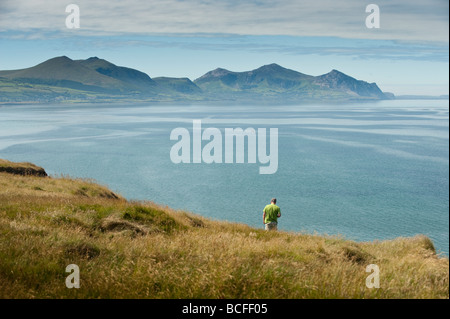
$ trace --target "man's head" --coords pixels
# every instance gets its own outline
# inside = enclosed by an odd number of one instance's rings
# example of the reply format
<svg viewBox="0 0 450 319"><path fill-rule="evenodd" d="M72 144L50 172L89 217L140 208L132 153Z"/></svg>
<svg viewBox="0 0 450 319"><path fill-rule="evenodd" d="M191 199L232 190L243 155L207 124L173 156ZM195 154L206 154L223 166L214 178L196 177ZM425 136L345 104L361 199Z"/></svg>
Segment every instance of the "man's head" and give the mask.
<svg viewBox="0 0 450 319"><path fill-rule="evenodd" d="M277 201L276 198L272 198L271 201L271 203L276 204Z"/></svg>

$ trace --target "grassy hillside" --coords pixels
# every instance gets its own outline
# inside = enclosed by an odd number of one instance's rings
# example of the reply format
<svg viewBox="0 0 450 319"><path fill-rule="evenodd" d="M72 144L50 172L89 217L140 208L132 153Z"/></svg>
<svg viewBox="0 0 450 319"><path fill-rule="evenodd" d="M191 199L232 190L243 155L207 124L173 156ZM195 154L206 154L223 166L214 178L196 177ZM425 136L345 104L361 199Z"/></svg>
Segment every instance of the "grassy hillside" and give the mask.
<svg viewBox="0 0 450 319"><path fill-rule="evenodd" d="M121 81L92 70L67 57L63 56L48 60L33 67L19 70L0 71L0 77L12 80L17 79L34 83L74 88L74 89L81 88L89 89L93 91L99 91L130 90L130 87L126 87Z"/></svg>
<svg viewBox="0 0 450 319"><path fill-rule="evenodd" d="M155 88L156 84L148 75L140 71L125 67L120 67L113 64L105 60L96 57L92 57L85 60L78 60L74 61L98 73L123 82L129 84L136 89L140 90L148 94L156 92Z"/></svg>
<svg viewBox="0 0 450 319"><path fill-rule="evenodd" d="M449 260L436 255L432 242L425 235L379 242L356 243L342 238L285 232L267 232L244 225L210 220L190 213L159 206L151 202L131 202L92 181L62 177L23 176L12 170L0 174L0 298L449 298ZM69 289L65 287L66 267L70 264L77 264L80 269L80 289ZM365 287L367 264L377 264L380 269L380 289ZM19 165L3 161L1 165Z"/></svg>
<svg viewBox="0 0 450 319"><path fill-rule="evenodd" d="M18 175L28 176L30 175L35 176L39 176L43 177L47 176L47 174L44 169L33 164L28 162L18 163L11 162L3 159L0 159L0 172L5 172Z"/></svg>
<svg viewBox="0 0 450 319"><path fill-rule="evenodd" d="M182 84L178 83L176 89L167 90L164 84L160 86L145 73L130 68L117 66L105 60L94 57L84 60L72 60L65 56L50 59L33 67L17 70L0 71L0 104L5 103L79 103L86 102L90 103L135 102L160 102L184 100L200 100L198 94L201 90L191 82L191 86L197 88L198 92L191 90L180 91ZM179 82L184 81L180 78Z"/></svg>

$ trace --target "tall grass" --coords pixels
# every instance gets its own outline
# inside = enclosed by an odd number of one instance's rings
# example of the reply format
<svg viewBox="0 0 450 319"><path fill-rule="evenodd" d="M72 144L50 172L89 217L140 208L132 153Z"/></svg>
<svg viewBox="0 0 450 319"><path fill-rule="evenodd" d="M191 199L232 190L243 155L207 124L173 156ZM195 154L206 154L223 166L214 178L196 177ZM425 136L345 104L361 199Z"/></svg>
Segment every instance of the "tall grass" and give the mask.
<svg viewBox="0 0 450 319"><path fill-rule="evenodd" d="M176 211L148 202L130 202L100 185L80 179L21 176L0 172L0 298L449 298L449 259L436 255L433 244L426 236L420 236L377 242L356 243L343 238L287 232L268 232L241 224L213 221L188 212ZM80 289L68 289L64 283L68 274L64 270L71 263L80 267ZM370 264L377 264L380 270L380 288L366 288L366 266Z"/></svg>

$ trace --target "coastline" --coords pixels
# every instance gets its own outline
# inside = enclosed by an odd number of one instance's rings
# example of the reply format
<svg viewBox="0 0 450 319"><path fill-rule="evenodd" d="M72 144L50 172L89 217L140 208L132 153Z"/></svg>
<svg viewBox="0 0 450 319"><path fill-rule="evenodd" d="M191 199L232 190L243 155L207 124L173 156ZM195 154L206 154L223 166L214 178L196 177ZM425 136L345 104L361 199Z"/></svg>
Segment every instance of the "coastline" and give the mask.
<svg viewBox="0 0 450 319"><path fill-rule="evenodd" d="M437 255L430 239L424 236L372 242L355 242L338 237L286 232L268 232L242 224L211 220L185 211L177 211L146 201L129 201L105 187L83 179L44 177L0 172L0 182L3 186L0 192L0 227L3 236L0 251L3 258L0 274L1 298L118 298L388 298L448 298L448 258ZM64 288L64 267L69 264L77 264L82 270L82 290ZM382 268L380 289L366 288L366 267L372 263Z"/></svg>

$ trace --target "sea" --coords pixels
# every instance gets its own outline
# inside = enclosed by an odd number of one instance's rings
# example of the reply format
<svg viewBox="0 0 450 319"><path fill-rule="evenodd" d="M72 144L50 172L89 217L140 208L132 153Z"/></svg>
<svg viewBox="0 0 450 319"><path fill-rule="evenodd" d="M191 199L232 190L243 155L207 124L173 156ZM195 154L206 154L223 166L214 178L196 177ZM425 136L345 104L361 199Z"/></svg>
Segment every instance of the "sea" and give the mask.
<svg viewBox="0 0 450 319"><path fill-rule="evenodd" d="M385 240L424 234L432 239L438 253L449 256L449 100L387 100L374 102L356 102L344 104L259 105L157 104L134 104L8 105L0 106L0 158L12 161L27 161L43 167L52 176L67 176L92 179L131 200L149 200L174 209L185 210L213 219L246 224L263 229L262 210L275 196L282 213L278 227L281 231L337 236L357 241ZM270 149L269 136L270 128L277 129L278 165L274 174L260 174L261 162L259 156L253 164L245 157L244 163L215 163L175 163L171 157L171 150L178 141L170 138L172 131L179 128L190 133L190 142L194 144L193 120L201 120L202 130L212 128L224 136L225 129L267 129L267 155ZM248 142L243 150L251 152ZM207 144L206 140L200 142L202 148Z"/></svg>

